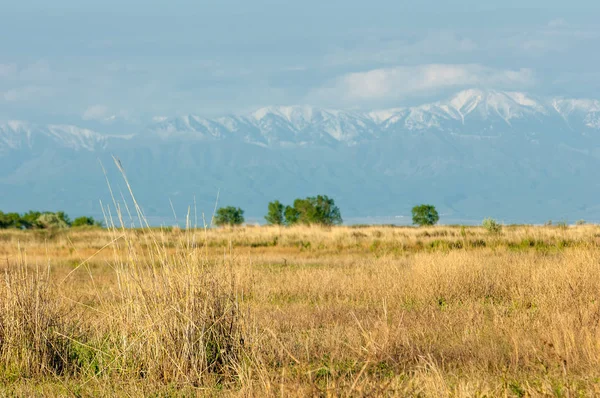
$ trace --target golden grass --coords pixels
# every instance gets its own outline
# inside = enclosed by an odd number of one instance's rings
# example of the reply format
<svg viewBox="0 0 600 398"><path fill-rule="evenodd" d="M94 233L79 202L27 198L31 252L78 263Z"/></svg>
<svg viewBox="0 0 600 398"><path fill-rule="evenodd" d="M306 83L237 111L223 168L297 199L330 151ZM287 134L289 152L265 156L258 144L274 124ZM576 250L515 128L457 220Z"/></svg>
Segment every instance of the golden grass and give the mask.
<svg viewBox="0 0 600 398"><path fill-rule="evenodd" d="M505 227L502 234L491 234L477 227L390 228L250 227L208 230L138 230L0 231L0 269L4 279L0 287L0 395L119 395L366 396L592 396L600 393L600 228L588 225L568 228L520 226Z"/></svg>

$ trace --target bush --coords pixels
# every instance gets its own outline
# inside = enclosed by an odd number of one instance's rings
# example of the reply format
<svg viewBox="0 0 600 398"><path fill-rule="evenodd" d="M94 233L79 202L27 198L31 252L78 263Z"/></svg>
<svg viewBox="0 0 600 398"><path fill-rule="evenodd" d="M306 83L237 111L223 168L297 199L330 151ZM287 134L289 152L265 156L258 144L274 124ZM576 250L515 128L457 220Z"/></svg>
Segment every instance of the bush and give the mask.
<svg viewBox="0 0 600 398"><path fill-rule="evenodd" d="M72 224L69 216L63 211L59 211L55 213L58 218L62 221L68 226L72 226L70 225Z"/></svg>
<svg viewBox="0 0 600 398"><path fill-rule="evenodd" d="M495 219L489 218L487 218L483 220L482 225L489 233L496 234L500 234L502 230L502 225L498 223Z"/></svg>
<svg viewBox="0 0 600 398"><path fill-rule="evenodd" d="M93 217L82 216L75 219L72 223L72 227L93 226L101 227L103 222L95 220Z"/></svg>
<svg viewBox="0 0 600 398"><path fill-rule="evenodd" d="M239 225L243 224L245 220L243 216L244 212L241 208L237 208L230 206L227 207L219 208L216 213L214 220L217 226L229 225L230 226Z"/></svg>
<svg viewBox="0 0 600 398"><path fill-rule="evenodd" d="M436 224L439 220L439 215L437 211L433 205L422 204L418 206L413 207L412 212L412 219L414 225L423 226L431 226Z"/></svg>
<svg viewBox="0 0 600 398"><path fill-rule="evenodd" d="M36 221L38 225L42 228L49 228L64 229L70 226L62 219L61 219L57 213L44 213Z"/></svg>

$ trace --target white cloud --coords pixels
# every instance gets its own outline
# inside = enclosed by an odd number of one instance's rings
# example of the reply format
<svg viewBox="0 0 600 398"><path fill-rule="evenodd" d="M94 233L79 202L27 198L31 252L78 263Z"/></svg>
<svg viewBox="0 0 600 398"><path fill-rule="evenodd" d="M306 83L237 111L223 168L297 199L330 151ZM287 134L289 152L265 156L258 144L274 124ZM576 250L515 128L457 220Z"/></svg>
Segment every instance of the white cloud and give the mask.
<svg viewBox="0 0 600 398"><path fill-rule="evenodd" d="M473 86L506 89L512 89L517 87L530 86L535 80L533 71L529 69L510 70L496 69L474 64L430 64L415 66L401 66L392 68L376 69L364 72L350 73L337 78L325 87L318 89L313 95L325 100L334 99L344 99L348 102L361 102L390 100L404 98L411 95L419 95L433 92L442 89L465 86Z"/></svg>
<svg viewBox="0 0 600 398"><path fill-rule="evenodd" d="M165 121L169 118L165 116L154 116L152 119L152 121L157 123Z"/></svg>
<svg viewBox="0 0 600 398"><path fill-rule="evenodd" d="M94 105L87 108L84 112L82 116L83 120L104 120L109 119L112 115L109 114L109 110L107 106L103 105Z"/></svg>
<svg viewBox="0 0 600 398"><path fill-rule="evenodd" d="M82 113L81 117L83 120L100 122L104 124L111 125L124 123L128 124L140 122L137 118L132 116L130 112L124 109L119 110L115 110L114 107L110 107L106 105L98 104L89 107Z"/></svg>

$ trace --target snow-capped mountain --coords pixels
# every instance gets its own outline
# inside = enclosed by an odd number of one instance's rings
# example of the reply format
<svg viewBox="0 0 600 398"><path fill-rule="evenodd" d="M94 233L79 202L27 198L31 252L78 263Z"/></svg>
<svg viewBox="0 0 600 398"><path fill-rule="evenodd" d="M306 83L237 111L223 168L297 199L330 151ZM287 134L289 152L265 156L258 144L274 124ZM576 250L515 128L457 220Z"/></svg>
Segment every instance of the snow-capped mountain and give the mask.
<svg viewBox="0 0 600 398"><path fill-rule="evenodd" d="M600 130L600 102L593 100L579 100L556 98L537 99L524 93L475 90L463 90L447 100L417 106L379 110L367 112L331 110L304 106L264 107L247 116L231 116L214 119L207 119L194 115L170 118L148 127L148 131L166 139L179 136L195 139L239 139L245 142L263 145L332 145L340 143L349 145L405 132L436 131L460 134L475 132L482 134L492 131L506 131L516 128L535 129L535 124L560 123L558 127L584 134L589 130Z"/></svg>
<svg viewBox="0 0 600 398"><path fill-rule="evenodd" d="M368 114L321 109L307 106L262 107L248 116L229 116L212 119L208 119L193 115L169 118L147 128L146 134L153 134L163 139L168 139L184 136L191 139L205 140L209 139L238 139L246 142L265 146L274 145L290 146L299 145L322 144L329 145L340 142L349 144L353 144L365 138L374 138L378 128L377 124L370 118Z"/></svg>
<svg viewBox="0 0 600 398"><path fill-rule="evenodd" d="M4 151L14 150L31 149L35 147L46 147L53 144L66 149L91 151L101 149L106 145L107 137L91 130L70 125L53 125L41 126L19 121L10 121L0 126L0 154Z"/></svg>
<svg viewBox="0 0 600 398"><path fill-rule="evenodd" d="M362 142L390 136L401 138L402 133L435 131L457 134L511 131L523 128L530 132L549 123L555 124L554 128L569 130L584 135L600 129L600 100L550 98L542 99L532 97L524 93L488 91L471 89L460 92L446 100L417 106L379 110L367 112L322 109L308 106L273 106L259 109L249 115L227 116L211 119L193 115L166 118L150 125L136 135L141 138L155 137L164 140L238 140L247 143L265 146L356 145ZM63 147L78 150L95 150L106 145L108 137L88 129L70 125L55 125L41 126L19 121L10 121L0 125L0 150L30 147L36 143L49 139Z"/></svg>
<svg viewBox="0 0 600 398"><path fill-rule="evenodd" d="M98 160L107 167L110 178L118 184L120 176L110 169L113 154L119 157L140 200L150 215L169 216L172 212L169 201L185 210L196 197L199 211L212 212L216 192L220 190L220 204L242 206L249 217L262 215L268 202L275 199L289 202L296 197L323 193L333 196L346 216L394 215L408 214L413 204L432 201L448 218L477 220L487 216L518 222L540 222L549 219L600 219L600 184L595 175L600 167L600 102L596 100L538 97L524 93L472 89L459 92L449 98L421 105L369 111L334 110L305 106L275 106L261 108L249 114L207 118L195 115L161 118L144 128L127 136L122 134L104 135L82 127L62 125L38 125L13 121L0 124L0 210L24 211L33 208L61 209L76 213L100 214L98 199L112 204Z"/></svg>

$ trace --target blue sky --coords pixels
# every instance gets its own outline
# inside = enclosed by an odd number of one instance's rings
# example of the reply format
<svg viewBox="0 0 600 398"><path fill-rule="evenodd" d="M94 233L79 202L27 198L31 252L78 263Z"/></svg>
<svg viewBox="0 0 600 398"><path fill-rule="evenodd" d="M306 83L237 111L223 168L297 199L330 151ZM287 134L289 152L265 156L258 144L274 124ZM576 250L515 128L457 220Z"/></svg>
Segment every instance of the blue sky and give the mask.
<svg viewBox="0 0 600 398"><path fill-rule="evenodd" d="M339 108L382 108L420 102L471 86L573 97L600 98L600 28L597 23L600 12L599 1L494 1L456 0L394 1L310 0L287 2L270 0L174 1L56 1L14 1L3 5L0 33L0 120L19 119L42 123L96 124L111 129L111 125L134 126L146 124L156 117L191 113L209 116L230 113L243 113L265 105L300 104Z"/></svg>

